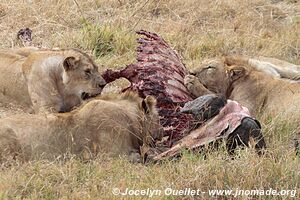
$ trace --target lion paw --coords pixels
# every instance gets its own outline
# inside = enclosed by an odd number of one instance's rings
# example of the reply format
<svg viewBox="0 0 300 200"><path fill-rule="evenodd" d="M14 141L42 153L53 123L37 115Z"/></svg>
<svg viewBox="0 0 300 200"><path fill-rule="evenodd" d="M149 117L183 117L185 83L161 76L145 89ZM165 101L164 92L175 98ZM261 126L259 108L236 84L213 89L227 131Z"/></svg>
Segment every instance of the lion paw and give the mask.
<svg viewBox="0 0 300 200"><path fill-rule="evenodd" d="M192 75L186 75L184 79L184 84L190 93L197 97L202 95L211 93L210 91L206 89L196 76Z"/></svg>
<svg viewBox="0 0 300 200"><path fill-rule="evenodd" d="M190 92L192 90L194 86L196 81L197 81L197 78L195 76L191 75L186 75L188 76L185 76L184 80L184 84L187 88Z"/></svg>
<svg viewBox="0 0 300 200"><path fill-rule="evenodd" d="M190 93L191 93L196 96L200 96L197 88L205 87L200 83L200 82L196 76L192 75L189 75L185 76L184 80L184 84ZM199 87L200 86L202 87Z"/></svg>

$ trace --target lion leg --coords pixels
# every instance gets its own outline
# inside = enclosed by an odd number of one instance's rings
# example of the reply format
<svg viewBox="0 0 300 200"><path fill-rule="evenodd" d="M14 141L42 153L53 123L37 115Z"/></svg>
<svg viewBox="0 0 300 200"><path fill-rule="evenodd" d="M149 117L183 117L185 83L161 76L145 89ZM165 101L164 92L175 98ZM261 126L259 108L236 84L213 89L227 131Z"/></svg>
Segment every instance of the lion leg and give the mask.
<svg viewBox="0 0 300 200"><path fill-rule="evenodd" d="M201 83L196 76L190 75L186 75L184 79L184 84L188 90L191 94L197 97L207 94L210 94L213 93L206 88Z"/></svg>

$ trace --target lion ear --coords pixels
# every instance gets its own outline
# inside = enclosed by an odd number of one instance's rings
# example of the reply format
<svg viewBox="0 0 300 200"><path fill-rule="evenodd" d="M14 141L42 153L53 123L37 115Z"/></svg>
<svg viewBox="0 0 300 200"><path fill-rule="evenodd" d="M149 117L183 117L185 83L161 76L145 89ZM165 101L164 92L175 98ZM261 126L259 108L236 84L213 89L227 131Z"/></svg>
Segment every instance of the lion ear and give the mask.
<svg viewBox="0 0 300 200"><path fill-rule="evenodd" d="M154 111L156 104L156 99L152 96L148 95L144 100L143 98L141 105L145 113L148 114Z"/></svg>
<svg viewBox="0 0 300 200"><path fill-rule="evenodd" d="M66 58L65 59L63 62L63 66L66 71L72 70L76 69L77 65L77 63L78 59L74 58L76 57L70 56Z"/></svg>
<svg viewBox="0 0 300 200"><path fill-rule="evenodd" d="M231 80L234 81L240 78L245 75L246 71L244 67L238 66L237 67L231 68L229 71L229 75Z"/></svg>

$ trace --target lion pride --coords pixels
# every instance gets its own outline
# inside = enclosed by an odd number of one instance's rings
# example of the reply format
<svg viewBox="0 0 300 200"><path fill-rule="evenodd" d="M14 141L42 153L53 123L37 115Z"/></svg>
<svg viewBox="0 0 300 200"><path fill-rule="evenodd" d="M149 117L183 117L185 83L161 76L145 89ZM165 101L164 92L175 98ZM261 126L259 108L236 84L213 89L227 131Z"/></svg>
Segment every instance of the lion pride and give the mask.
<svg viewBox="0 0 300 200"><path fill-rule="evenodd" d="M36 48L28 47L30 48L24 48L12 50L0 50L0 103L7 104L12 102L23 106L27 108L33 107L36 112L46 111L47 112L64 112L69 111L75 106L80 104L82 100L101 93L102 89L105 85L105 81L98 72L98 67L88 55L76 49L56 50L40 50Z"/></svg>
<svg viewBox="0 0 300 200"><path fill-rule="evenodd" d="M213 92L214 93L218 93L223 95L230 99L234 100L249 108L250 112L255 116L258 114L262 114L273 117L292 120L291 119L298 120L300 111L300 83L293 81L274 77L266 74L266 73L246 64L245 62L237 62L236 57L233 61L231 57L226 57L222 58L217 58L204 61L202 65L190 71L190 74L185 77L185 84L190 92L197 96Z"/></svg>
<svg viewBox="0 0 300 200"><path fill-rule="evenodd" d="M10 159L17 159L23 161L38 159L53 159L58 157L67 153L75 154L84 159L90 159L98 154L105 153L113 156L120 155L134 155L138 154L143 143L151 145L154 138L159 138L163 130L159 123L159 117L156 108L156 100L151 96L147 96L144 100L133 93L125 93L120 95L111 95L105 96L91 100L79 108L67 113L52 113L45 115L36 114L32 115L26 114L22 114L0 119L0 162Z"/></svg>

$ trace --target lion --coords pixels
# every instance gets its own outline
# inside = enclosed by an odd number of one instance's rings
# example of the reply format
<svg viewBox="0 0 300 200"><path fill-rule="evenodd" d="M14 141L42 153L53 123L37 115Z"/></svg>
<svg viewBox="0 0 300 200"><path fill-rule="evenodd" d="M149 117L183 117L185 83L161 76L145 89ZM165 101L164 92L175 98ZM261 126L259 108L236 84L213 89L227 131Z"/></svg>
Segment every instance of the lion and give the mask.
<svg viewBox="0 0 300 200"><path fill-rule="evenodd" d="M227 60L233 64L240 64L249 66L253 67L258 70L275 77L284 79L288 79L298 81L300 80L300 66L286 61L268 57L261 56L255 57L251 57L243 55L240 55L236 56L227 56Z"/></svg>
<svg viewBox="0 0 300 200"><path fill-rule="evenodd" d="M13 50L0 50L0 99L2 104L13 103L29 108L33 107L35 112L66 112L78 105L84 100L93 96L100 94L106 83L98 71L98 67L88 55L76 49L54 50L40 50L34 47L29 47Z"/></svg>
<svg viewBox="0 0 300 200"><path fill-rule="evenodd" d="M266 73L251 66L244 62L237 62L236 57L233 60L232 57L224 57L222 58L217 58L204 61L202 65L190 71L190 74L185 77L185 84L188 89L193 95L198 96L211 93L217 93L225 96L226 98L234 100L240 103L244 106L248 108L250 112L253 116L262 115L279 118L292 120L292 118L298 120L300 111L300 83L286 79L277 78L271 75L266 75Z"/></svg>
<svg viewBox="0 0 300 200"><path fill-rule="evenodd" d="M145 98L141 98L135 93L128 92L118 95L107 94L102 97L96 97L80 107L72 111L67 113L33 114L21 114L6 118L0 119L0 163L12 159L16 159L23 162L38 159L47 159L52 160L57 158L66 154L76 155L85 160L94 158L99 154L107 154L111 156L125 155L130 156L139 154L140 147L145 144L152 146L155 138L160 138L163 130L159 122L159 117L156 108L156 99L150 95Z"/></svg>

